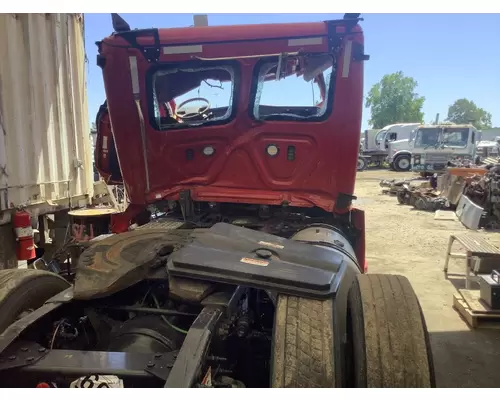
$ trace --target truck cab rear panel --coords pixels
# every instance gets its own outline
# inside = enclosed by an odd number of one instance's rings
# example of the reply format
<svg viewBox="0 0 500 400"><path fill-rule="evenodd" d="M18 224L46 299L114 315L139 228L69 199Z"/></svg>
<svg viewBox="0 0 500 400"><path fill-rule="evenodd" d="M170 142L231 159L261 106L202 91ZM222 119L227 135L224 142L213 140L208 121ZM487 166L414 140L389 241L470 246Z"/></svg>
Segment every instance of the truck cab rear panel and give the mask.
<svg viewBox="0 0 500 400"><path fill-rule="evenodd" d="M100 41L99 63L102 67L112 128L124 183L132 204L149 204L161 199L178 200L180 191L189 190L193 200L212 202L239 202L274 205L286 204L303 207L318 207L333 212L339 193L351 195L354 189L361 117L363 73L363 33L357 24L342 20L317 23L183 28L122 32ZM332 72L326 79L323 113L317 117L287 118L286 113L280 118L255 118L255 103L258 96L259 74L264 63L296 62L305 63L325 54L333 59ZM176 70L202 71L213 69L229 72L232 89L230 111L227 118L198 125L184 124L162 128L162 116L158 109L160 81ZM300 65L295 72L300 75L307 70ZM181 80L171 79L179 87ZM304 108L303 113L315 112Z"/></svg>

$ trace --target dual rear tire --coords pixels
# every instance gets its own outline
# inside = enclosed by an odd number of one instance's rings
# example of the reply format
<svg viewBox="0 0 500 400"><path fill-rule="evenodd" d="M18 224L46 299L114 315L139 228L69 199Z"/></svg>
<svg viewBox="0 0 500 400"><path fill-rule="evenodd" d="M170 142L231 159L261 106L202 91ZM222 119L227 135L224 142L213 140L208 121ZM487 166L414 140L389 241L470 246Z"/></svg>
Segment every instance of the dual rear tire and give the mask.
<svg viewBox="0 0 500 400"><path fill-rule="evenodd" d="M346 361L344 374L346 387L369 388L414 388L435 387L434 371L430 344L424 318L417 298L409 282L405 277L389 275L357 275L348 295ZM271 385L275 387L336 387L335 376L333 314L333 300L316 300L300 298L293 296L279 296L276 310Z"/></svg>
<svg viewBox="0 0 500 400"><path fill-rule="evenodd" d="M435 387L434 371L430 344L425 322L418 300L408 280L400 275L357 275L348 293L347 306L347 342L345 348L344 385L348 387L367 388L414 388ZM334 299L316 300L293 296L279 295L276 308L271 367L271 387L287 387L328 388L340 386L335 380ZM0 334L24 312L40 307L49 299L69 287L69 283L61 277L49 272L33 270L1 270L0 275Z"/></svg>
<svg viewBox="0 0 500 400"><path fill-rule="evenodd" d="M24 313L41 307L47 300L66 289L70 286L69 282L60 276L51 272L39 270L14 269L0 270L0 334Z"/></svg>

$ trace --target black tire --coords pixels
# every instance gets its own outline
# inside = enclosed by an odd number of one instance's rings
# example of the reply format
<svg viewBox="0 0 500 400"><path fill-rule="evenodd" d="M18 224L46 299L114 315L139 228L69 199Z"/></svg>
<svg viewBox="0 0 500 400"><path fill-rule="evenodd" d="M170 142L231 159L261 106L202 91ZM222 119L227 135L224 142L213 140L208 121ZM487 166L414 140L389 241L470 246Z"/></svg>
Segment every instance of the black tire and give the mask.
<svg viewBox="0 0 500 400"><path fill-rule="evenodd" d="M397 193L397 199L399 204L405 204L407 203L406 192L405 190L398 190Z"/></svg>
<svg viewBox="0 0 500 400"><path fill-rule="evenodd" d="M367 160L362 157L358 157L357 166L357 171L359 172L365 170L367 166Z"/></svg>
<svg viewBox="0 0 500 400"><path fill-rule="evenodd" d="M333 299L323 301L307 299L293 296L278 295L274 326L271 367L271 386L278 388L335 388L333 341Z"/></svg>
<svg viewBox="0 0 500 400"><path fill-rule="evenodd" d="M348 337L350 341L348 348L352 373L349 386L365 388L424 388L435 387L435 377L430 343L426 326L419 302L407 278L395 275L377 275L358 275L350 290L348 298Z"/></svg>
<svg viewBox="0 0 500 400"><path fill-rule="evenodd" d="M405 172L410 170L411 168L411 159L409 155L403 154L398 156L393 160L394 169L399 172Z"/></svg>
<svg viewBox="0 0 500 400"><path fill-rule="evenodd" d="M71 285L65 279L58 275L47 271L38 270L16 269L10 270L0 270L0 333L2 332L18 318L23 312L32 309L36 309L43 305L48 299L68 288Z"/></svg>
<svg viewBox="0 0 500 400"><path fill-rule="evenodd" d="M427 202L422 198L420 197L416 199L414 204L414 208L421 211L427 211Z"/></svg>

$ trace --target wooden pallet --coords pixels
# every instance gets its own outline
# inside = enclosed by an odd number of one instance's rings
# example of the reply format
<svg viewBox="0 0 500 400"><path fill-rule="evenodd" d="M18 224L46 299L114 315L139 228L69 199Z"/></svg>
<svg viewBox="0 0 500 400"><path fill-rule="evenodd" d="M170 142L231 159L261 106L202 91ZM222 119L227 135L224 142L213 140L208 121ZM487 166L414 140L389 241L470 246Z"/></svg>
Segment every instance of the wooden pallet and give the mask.
<svg viewBox="0 0 500 400"><path fill-rule="evenodd" d="M500 329L500 310L493 310L479 298L479 290L474 290L460 289L458 294L454 294L453 306L465 320L471 328L475 329L479 328Z"/></svg>

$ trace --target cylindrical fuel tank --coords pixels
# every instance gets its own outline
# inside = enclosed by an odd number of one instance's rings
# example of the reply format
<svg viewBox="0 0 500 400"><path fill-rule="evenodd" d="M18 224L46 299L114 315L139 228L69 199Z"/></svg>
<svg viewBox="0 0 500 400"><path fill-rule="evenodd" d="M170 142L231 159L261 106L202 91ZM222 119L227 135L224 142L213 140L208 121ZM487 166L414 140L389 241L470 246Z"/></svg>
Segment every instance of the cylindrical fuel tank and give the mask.
<svg viewBox="0 0 500 400"><path fill-rule="evenodd" d="M292 236L291 240L301 241L302 242L340 252L346 256L359 268L358 262L353 248L349 241L339 229L333 226L322 224L314 224L316 225L311 225L299 231Z"/></svg>

